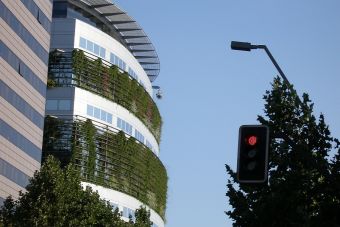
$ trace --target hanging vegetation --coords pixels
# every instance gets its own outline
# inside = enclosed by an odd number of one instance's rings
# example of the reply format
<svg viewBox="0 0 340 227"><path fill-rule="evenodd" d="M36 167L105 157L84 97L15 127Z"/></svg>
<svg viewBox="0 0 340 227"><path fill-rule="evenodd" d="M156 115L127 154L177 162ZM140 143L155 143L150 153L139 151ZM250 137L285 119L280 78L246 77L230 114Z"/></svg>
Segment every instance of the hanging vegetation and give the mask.
<svg viewBox="0 0 340 227"><path fill-rule="evenodd" d="M85 118L74 120L63 120L47 117L45 121L45 129L43 147L43 156L46 157L51 154L64 160L68 160L72 162L77 166L83 181L90 182L125 193L134 197L146 204L164 218L166 205L167 193L167 174L165 168L156 155L148 148L134 139L133 137L127 138L122 131L116 132L106 127L101 127L93 124L91 120ZM49 138L54 137L54 143L59 146L52 146Z"/></svg>
<svg viewBox="0 0 340 227"><path fill-rule="evenodd" d="M49 81L48 86L51 87L76 86L94 93L106 98L122 106L134 114L144 123L155 137L158 142L160 142L162 120L158 109L152 98L138 82L138 81L132 78L125 72L121 72L117 66L104 62L100 59L91 58L89 55L80 50L75 49L72 53L62 53L55 51L50 53L49 70Z"/></svg>

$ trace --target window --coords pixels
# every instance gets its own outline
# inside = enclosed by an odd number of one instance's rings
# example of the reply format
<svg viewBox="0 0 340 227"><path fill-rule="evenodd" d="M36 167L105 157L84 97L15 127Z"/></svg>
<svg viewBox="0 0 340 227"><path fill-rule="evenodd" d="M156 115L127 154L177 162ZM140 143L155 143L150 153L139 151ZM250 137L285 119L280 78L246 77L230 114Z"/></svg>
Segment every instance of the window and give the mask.
<svg viewBox="0 0 340 227"><path fill-rule="evenodd" d="M89 105L87 105L87 115L92 116L93 116L93 106Z"/></svg>
<svg viewBox="0 0 340 227"><path fill-rule="evenodd" d="M112 53L110 53L110 62L113 64L115 64L115 58L116 56Z"/></svg>
<svg viewBox="0 0 340 227"><path fill-rule="evenodd" d="M112 114L108 113L107 116L107 120L106 121L111 124L112 124Z"/></svg>
<svg viewBox="0 0 340 227"><path fill-rule="evenodd" d="M105 111L101 110L101 120L106 121L107 113Z"/></svg>
<svg viewBox="0 0 340 227"><path fill-rule="evenodd" d="M99 108L91 106L92 105L87 105L87 115L94 117L98 119L106 122L112 124L112 114L109 113Z"/></svg>
<svg viewBox="0 0 340 227"><path fill-rule="evenodd" d="M85 39L81 37L80 36L80 41L79 46L82 48L86 49L86 39Z"/></svg>
<svg viewBox="0 0 340 227"><path fill-rule="evenodd" d="M94 43L94 51L93 52L97 55L99 55L99 46L98 45Z"/></svg>
<svg viewBox="0 0 340 227"><path fill-rule="evenodd" d="M139 131L135 129L135 138L139 141L144 144L144 137Z"/></svg>
<svg viewBox="0 0 340 227"><path fill-rule="evenodd" d="M46 110L71 110L71 100L61 100L50 99L46 100Z"/></svg>
<svg viewBox="0 0 340 227"><path fill-rule="evenodd" d="M129 67L128 72L130 76L138 81L138 77L136 73Z"/></svg>
<svg viewBox="0 0 340 227"><path fill-rule="evenodd" d="M115 65L119 67L121 69L125 71L126 69L126 63L121 59L113 53L110 53L110 62Z"/></svg>
<svg viewBox="0 0 340 227"><path fill-rule="evenodd" d="M58 100L47 100L46 103L46 110L57 110L58 108Z"/></svg>
<svg viewBox="0 0 340 227"><path fill-rule="evenodd" d="M86 39L80 36L79 47L84 49L90 52L91 52L96 55L101 57L101 58L105 59L106 52L105 48L104 48L97 44Z"/></svg>
<svg viewBox="0 0 340 227"><path fill-rule="evenodd" d="M100 48L100 55L99 53L100 57L103 57L101 58L105 59L106 52L105 48L101 47Z"/></svg>
<svg viewBox="0 0 340 227"><path fill-rule="evenodd" d="M117 127L124 131L125 132L131 135L132 135L132 126L130 124L123 120L119 118L117 118Z"/></svg>
<svg viewBox="0 0 340 227"><path fill-rule="evenodd" d="M153 148L151 144L147 139L146 142L146 146L151 150L153 150Z"/></svg>
<svg viewBox="0 0 340 227"><path fill-rule="evenodd" d="M85 48L91 52L95 52L93 51L94 47L94 45L93 47L94 43L88 40L87 41L87 48Z"/></svg>
<svg viewBox="0 0 340 227"><path fill-rule="evenodd" d="M116 211L114 210L119 209L118 204L111 202L109 202L111 206L113 211Z"/></svg>
<svg viewBox="0 0 340 227"><path fill-rule="evenodd" d="M71 100L59 100L58 109L61 110L71 110Z"/></svg>
<svg viewBox="0 0 340 227"><path fill-rule="evenodd" d="M95 118L100 119L100 109L95 107L94 108L94 116Z"/></svg>
<svg viewBox="0 0 340 227"><path fill-rule="evenodd" d="M69 3L65 2L53 2L53 10L52 17L55 18L65 18L67 14L67 4Z"/></svg>
<svg viewBox="0 0 340 227"><path fill-rule="evenodd" d="M134 223L135 221L135 213L132 209L125 207L123 207L123 217L130 218L131 218Z"/></svg>

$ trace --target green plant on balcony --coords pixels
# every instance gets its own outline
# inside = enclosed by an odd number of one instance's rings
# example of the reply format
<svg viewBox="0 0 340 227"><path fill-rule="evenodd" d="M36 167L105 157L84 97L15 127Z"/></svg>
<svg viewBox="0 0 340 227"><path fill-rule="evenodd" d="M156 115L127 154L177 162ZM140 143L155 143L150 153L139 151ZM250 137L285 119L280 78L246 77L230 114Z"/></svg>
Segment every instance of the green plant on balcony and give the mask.
<svg viewBox="0 0 340 227"><path fill-rule="evenodd" d="M63 158L64 162L67 160L72 162L78 169L83 180L89 182L119 191L132 196L136 198L147 205L158 213L164 218L166 205L167 191L167 176L166 171L160 160L155 156L151 150L131 137L127 138L123 131L116 132L112 131L106 127L95 126L89 119L85 120L62 120L51 118L46 118L45 123L45 129L43 145L43 156L45 157L49 154ZM56 136L54 143L59 146L50 146L49 137ZM69 158L64 158L67 153Z"/></svg>
<svg viewBox="0 0 340 227"><path fill-rule="evenodd" d="M160 141L162 120L158 109L152 98L138 82L134 79L130 78L126 72L121 72L117 66L105 63L99 58L92 58L87 54L80 50L75 49L72 54L66 53L62 55L58 52L52 52L49 64L49 79L53 79L57 83L53 86L76 86L94 93L113 101L124 107L141 120L155 137L158 142ZM67 79L66 82L62 79Z"/></svg>

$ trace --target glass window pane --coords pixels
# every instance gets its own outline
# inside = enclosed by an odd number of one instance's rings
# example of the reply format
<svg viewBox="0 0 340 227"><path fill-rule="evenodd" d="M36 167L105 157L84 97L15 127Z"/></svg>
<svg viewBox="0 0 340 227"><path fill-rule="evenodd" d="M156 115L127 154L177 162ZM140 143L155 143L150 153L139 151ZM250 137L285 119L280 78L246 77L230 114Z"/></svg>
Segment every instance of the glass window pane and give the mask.
<svg viewBox="0 0 340 227"><path fill-rule="evenodd" d="M101 56L104 60L105 59L105 55L106 51L103 47L100 47L100 58Z"/></svg>
<svg viewBox="0 0 340 227"><path fill-rule="evenodd" d="M94 49L93 45L93 42L92 42L88 40L87 41L87 48L86 49L92 52L93 52L93 47Z"/></svg>
<svg viewBox="0 0 340 227"><path fill-rule="evenodd" d="M127 218L128 218L128 208L124 207L123 208L123 216Z"/></svg>
<svg viewBox="0 0 340 227"><path fill-rule="evenodd" d="M105 111L101 110L101 118L100 119L104 121L106 121L106 117L107 113Z"/></svg>
<svg viewBox="0 0 340 227"><path fill-rule="evenodd" d="M108 112L107 117L107 122L111 124L112 124L112 114L109 114Z"/></svg>
<svg viewBox="0 0 340 227"><path fill-rule="evenodd" d="M117 118L117 126L118 128L122 128L121 121L121 119L119 118Z"/></svg>
<svg viewBox="0 0 340 227"><path fill-rule="evenodd" d="M58 108L58 100L47 100L46 103L46 110L57 110Z"/></svg>
<svg viewBox="0 0 340 227"><path fill-rule="evenodd" d="M123 119L122 121L122 128L125 132L126 130L126 123Z"/></svg>
<svg viewBox="0 0 340 227"><path fill-rule="evenodd" d="M82 48L86 49L86 39L85 39L82 37L80 37L79 46Z"/></svg>
<svg viewBox="0 0 340 227"><path fill-rule="evenodd" d="M93 106L89 105L87 105L87 115L92 116L93 116Z"/></svg>
<svg viewBox="0 0 340 227"><path fill-rule="evenodd" d="M112 53L110 53L110 62L113 64L115 64L115 55Z"/></svg>
<svg viewBox="0 0 340 227"><path fill-rule="evenodd" d="M71 100L59 100L59 110L71 110Z"/></svg>
<svg viewBox="0 0 340 227"><path fill-rule="evenodd" d="M94 117L98 119L100 119L100 109L99 109L95 107L94 108Z"/></svg>
<svg viewBox="0 0 340 227"><path fill-rule="evenodd" d="M99 46L96 44L94 44L94 53L97 55L99 55Z"/></svg>

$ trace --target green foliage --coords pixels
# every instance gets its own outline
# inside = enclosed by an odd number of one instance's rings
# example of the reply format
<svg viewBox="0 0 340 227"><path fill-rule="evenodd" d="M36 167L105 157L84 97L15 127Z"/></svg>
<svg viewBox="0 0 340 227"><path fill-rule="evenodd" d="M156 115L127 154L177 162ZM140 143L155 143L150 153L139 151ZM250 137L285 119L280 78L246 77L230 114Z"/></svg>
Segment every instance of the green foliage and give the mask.
<svg viewBox="0 0 340 227"><path fill-rule="evenodd" d="M100 199L98 194L94 192L89 188L83 189L80 183L79 174L72 165L63 170L59 167L59 163L53 158L49 156L39 172L35 173L28 186L26 187L27 193L20 193L20 198L16 201L9 197L5 201L1 211L1 217L2 221L5 226L44 226L48 227L53 226L125 226L118 213L112 211L111 206L103 200Z"/></svg>
<svg viewBox="0 0 340 227"><path fill-rule="evenodd" d="M80 173L82 180L126 193L138 199L160 214L164 218L165 214L167 193L167 176L166 171L160 160L155 156L151 150L142 144L136 141L133 137L127 138L122 131L116 132L106 127L94 126L90 120L82 120L70 121L51 118L46 118L45 123L45 130L43 146L43 157L51 154L63 160L71 160ZM60 144L54 147L49 145L51 135L55 138L54 144ZM69 135L65 135L66 131Z"/></svg>
<svg viewBox="0 0 340 227"><path fill-rule="evenodd" d="M136 115L148 128L155 137L158 142L160 142L162 120L158 109L152 98L139 83L135 79L131 79L126 72L120 72L116 65L109 66L100 59L91 59L89 56L85 55L83 51L75 49L72 53L72 56L67 56L67 53L64 54L52 51L49 63L49 81L50 87L61 86L77 86L81 88L97 94L101 96L117 103Z"/></svg>
<svg viewBox="0 0 340 227"><path fill-rule="evenodd" d="M135 214L136 218L136 221L134 226L139 227L148 227L152 226L153 223L150 220L150 211L146 210L145 208L141 207L141 208L136 210Z"/></svg>
<svg viewBox="0 0 340 227"><path fill-rule="evenodd" d="M265 117L259 116L258 119L261 124L269 126L272 137L270 146L269 169L269 179L268 184L255 186L247 185L239 185L236 181L236 173L226 164L227 171L230 176L227 186L227 194L232 209L225 213L234 220L234 226L340 226L340 218L338 214L340 208L340 158L339 141L331 137L329 129L322 113L317 120L313 113L313 106L307 94L303 94L301 102L292 87L282 82L279 78L275 78L271 92L267 91L264 96L265 102ZM332 158L328 157L329 152L335 152L337 148L337 154Z"/></svg>
<svg viewBox="0 0 340 227"><path fill-rule="evenodd" d="M71 164L64 169L60 169L60 163L51 156L48 156L40 171L35 173L29 184L26 188L28 192L20 193L20 198L15 202L10 196L5 200L0 212L0 226L42 226L50 227L53 226L86 226L139 227L149 227L153 225L150 219L150 211L147 211L145 207L141 207L135 211L136 220L135 223L122 221L118 210L112 211L112 207L106 202L99 198L98 194L89 188L83 189L80 183L79 174Z"/></svg>

